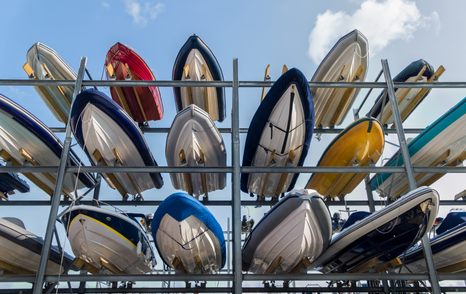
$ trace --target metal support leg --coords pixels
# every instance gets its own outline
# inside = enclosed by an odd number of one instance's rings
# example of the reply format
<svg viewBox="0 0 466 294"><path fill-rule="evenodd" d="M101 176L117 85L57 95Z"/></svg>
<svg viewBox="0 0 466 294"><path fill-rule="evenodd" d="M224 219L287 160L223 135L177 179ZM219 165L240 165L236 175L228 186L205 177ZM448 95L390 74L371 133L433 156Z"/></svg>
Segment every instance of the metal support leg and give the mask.
<svg viewBox="0 0 466 294"><path fill-rule="evenodd" d="M70 122L70 116L69 114L66 128L65 139L60 161L56 185L54 191L51 201L51 206L43 245L39 264L39 268L36 275L34 284L33 293L38 294L42 293L42 288L44 280L45 272L51 246L52 239L60 201L61 193L65 176L66 168L66 164L68 160L72 140ZM81 88L86 63L86 59L84 56L81 60L77 78L74 89L71 106L73 105L73 103Z"/></svg>
<svg viewBox="0 0 466 294"><path fill-rule="evenodd" d="M410 157L408 148L402 124L401 118L396 99L393 82L390 72L387 60L382 58L382 66L386 83L387 83L387 91L390 101L396 129L399 141L404 164L405 164L406 172L408 179L410 190L417 188L417 184L414 176L414 172ZM439 294L441 293L438 279L434 264L430 244L427 235L423 235L422 242L425 258L432 288L432 293Z"/></svg>
<svg viewBox="0 0 466 294"><path fill-rule="evenodd" d="M96 184L94 188L93 199L93 200L97 201L99 200L100 192L101 183L102 177L100 173L99 173L96 178Z"/></svg>
<svg viewBox="0 0 466 294"><path fill-rule="evenodd" d="M233 293L242 293L242 268L241 245L241 204L240 181L240 148L239 125L239 93L238 70L238 59L233 59L233 77L232 100L232 113L231 117L232 123L232 163L233 167L232 182L232 197L233 207L232 211L233 227L233 259L234 261L233 266L234 272Z"/></svg>
<svg viewBox="0 0 466 294"><path fill-rule="evenodd" d="M365 187L368 200L369 209L371 213L375 212L375 205L372 190L370 184L370 177L371 176L367 175L364 180L365 182Z"/></svg>

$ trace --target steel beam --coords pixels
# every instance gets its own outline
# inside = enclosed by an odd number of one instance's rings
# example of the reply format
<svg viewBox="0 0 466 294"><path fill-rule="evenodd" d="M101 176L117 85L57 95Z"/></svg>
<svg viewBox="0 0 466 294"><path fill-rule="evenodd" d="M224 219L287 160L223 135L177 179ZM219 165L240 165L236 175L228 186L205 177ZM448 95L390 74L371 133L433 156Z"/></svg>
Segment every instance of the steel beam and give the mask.
<svg viewBox="0 0 466 294"><path fill-rule="evenodd" d="M232 124L232 132L231 136L232 144L232 163L233 167L232 184L232 199L233 205L232 210L233 232L233 270L234 278L233 283L234 293L242 293L242 265L241 242L241 201L240 180L241 172L240 168L241 164L240 159L240 146L239 123L239 95L238 72L238 59L233 59L233 78L232 101L232 112L231 116Z"/></svg>
<svg viewBox="0 0 466 294"><path fill-rule="evenodd" d="M39 267L35 278L33 292L34 294L38 294L42 293L43 283L51 245L53 233L55 227L64 179L66 174L65 171L66 165L68 161L72 138L71 135L70 119L71 110L70 112L66 128L65 139L60 160L56 184L51 201L51 205L43 246L41 252ZM80 91L86 63L86 57L82 57L76 82L74 86L74 89L71 106Z"/></svg>
<svg viewBox="0 0 466 294"><path fill-rule="evenodd" d="M408 179L410 190L413 190L417 188L417 184L414 175L414 171L409 153L408 147L403 129L401 117L398 106L392 78L391 77L388 61L383 58L382 64L385 80L387 84L387 91L392 109L396 129L405 168L406 168L406 174ZM425 259L427 266L433 293L437 294L441 293L433 259L429 239L425 233L421 241L424 251Z"/></svg>

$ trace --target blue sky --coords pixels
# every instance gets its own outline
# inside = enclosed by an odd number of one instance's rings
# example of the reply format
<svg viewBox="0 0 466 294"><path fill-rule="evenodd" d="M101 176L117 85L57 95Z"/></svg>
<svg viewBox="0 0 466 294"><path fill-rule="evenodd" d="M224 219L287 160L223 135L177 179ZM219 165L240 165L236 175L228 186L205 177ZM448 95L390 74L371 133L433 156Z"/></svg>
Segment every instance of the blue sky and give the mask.
<svg viewBox="0 0 466 294"><path fill-rule="evenodd" d="M373 80L380 69L380 58L388 58L393 76L411 62L423 57L436 68L442 63L446 69L441 81L464 81L466 41L461 35L466 23L463 13L465 5L462 1L444 1L441 6L435 0L417 1L403 0L381 1L369 0L311 1L198 1L89 0L83 1L10 1L1 3L3 13L0 24L3 28L3 40L0 44L0 78L27 78L22 69L28 48L38 40L53 48L77 71L80 57L88 56L88 68L95 79L101 78L106 51L117 41L127 44L142 56L152 69L157 79L166 80L171 78L172 67L178 51L190 34L196 33L210 46L220 63L226 80L232 79L232 58L239 58L239 80L262 80L265 66L270 62L272 79L278 79L282 64L298 68L310 79L318 65L315 59L345 33L357 27L368 37L371 53L367 80ZM446 90L435 89L405 123L405 127L425 127L465 96L466 89ZM2 86L0 91L28 109L50 126L60 126L32 87L14 87ZM43 236L48 212L47 207L33 208L19 207L15 208L0 208L1 216L19 215L31 231ZM242 89L240 93L241 127L247 127L259 103L260 89ZM465 174L446 176L433 186L440 191L442 199L452 199L453 195L464 189ZM165 118L159 122L151 122L151 126L170 127L175 113L173 94L171 88L161 88L165 112ZM148 142L158 163L165 166L165 135L147 135ZM314 138L305 165L315 165L332 136L324 136L320 142ZM164 174L165 186L162 190L150 190L143 195L148 199L163 199L173 192L169 176ZM33 191L27 195L15 194L10 199L45 199L49 197L31 185ZM212 194L210 199L230 199L232 186L228 185L226 189ZM227 90L227 120L218 127L230 127L231 91ZM104 187L101 194L104 199L120 199L116 192ZM362 199L366 195L361 186L346 199ZM212 209L225 229L226 215L222 209ZM255 209L251 207L248 212L257 219L267 208ZM369 109L379 92L374 91L362 113ZM301 175L296 188L303 187L310 175ZM231 157L229 136L223 134L229 158ZM147 207L134 210L153 213L155 208ZM387 146L384 158L396 150ZM361 91L354 106L362 100L365 91ZM316 36L310 45L310 34ZM350 115L343 126L352 121ZM390 141L397 142L396 137L390 136ZM246 136L241 136L242 145ZM109 89L100 89L107 93Z"/></svg>

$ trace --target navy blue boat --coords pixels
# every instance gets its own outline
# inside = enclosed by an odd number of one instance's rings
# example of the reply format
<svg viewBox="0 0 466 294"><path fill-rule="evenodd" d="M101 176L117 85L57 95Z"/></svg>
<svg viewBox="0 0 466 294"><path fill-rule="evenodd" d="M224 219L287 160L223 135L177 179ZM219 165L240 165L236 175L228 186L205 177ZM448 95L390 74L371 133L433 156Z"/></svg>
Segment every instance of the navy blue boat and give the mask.
<svg viewBox="0 0 466 294"><path fill-rule="evenodd" d="M0 173L0 192L2 192L3 193L5 198L8 198L8 194L13 194L15 189L16 190L22 193L25 193L30 191L29 185L28 185L26 181L20 178L17 174L13 173Z"/></svg>
<svg viewBox="0 0 466 294"><path fill-rule="evenodd" d="M220 65L212 52L206 44L196 35L191 35L181 49L177 56L173 69L173 80L204 81L223 81L223 74ZM210 116L212 120L224 121L226 115L225 104L225 96L223 87L174 87L174 94L177 111L180 111L189 105L194 104L206 111Z"/></svg>
<svg viewBox="0 0 466 294"><path fill-rule="evenodd" d="M408 117L430 92L430 88L416 88L412 89L400 88L395 88L399 108L402 120L403 122ZM432 78L434 74L434 69L426 60L420 59L411 63L392 79L395 82L425 82ZM377 118L381 124L390 124L394 122L392 114L391 105L388 98L386 89L377 98L373 106L367 115L368 116Z"/></svg>
<svg viewBox="0 0 466 294"><path fill-rule="evenodd" d="M308 151L313 133L314 117L313 98L306 77L297 68L292 68L282 75L272 86L259 106L250 124L245 144L242 166L273 167L291 167L302 166ZM267 197L277 198L282 194L293 189L299 173L292 174L286 173L242 173L241 178L241 190L252 195L256 195L260 198Z"/></svg>
<svg viewBox="0 0 466 294"><path fill-rule="evenodd" d="M16 103L5 96L0 95L0 124L1 128L0 137L0 155L5 161L9 162L14 166L30 165L35 166L58 166L61 156L63 145L58 137L44 124L37 118L21 106ZM67 174L64 181L63 189L63 193L73 199L75 189L80 189L85 187L89 188L95 186L95 179L91 174L86 173L72 174ZM24 175L48 194L52 196L56 183L56 173L25 173ZM71 166L80 166L80 161L75 153L71 150L69 156Z"/></svg>
<svg viewBox="0 0 466 294"><path fill-rule="evenodd" d="M438 194L435 190L427 187L421 187L412 191L386 207L374 213L353 213L348 219L341 232L334 235L328 248L315 262L312 266L324 273L333 272L337 273L352 272L377 272L384 271L393 264L390 262L420 240L424 234L430 230L437 214L439 201Z"/></svg>
<svg viewBox="0 0 466 294"><path fill-rule="evenodd" d="M84 150L93 164L100 166L157 166L143 135L136 122L117 104L105 94L94 89L88 89L80 93L76 98L71 110L71 128L78 143ZM162 188L163 180L159 173L139 173L135 174L125 173L108 173L103 175L112 188L116 188L125 199L129 194L140 198L143 191L153 188Z"/></svg>
<svg viewBox="0 0 466 294"><path fill-rule="evenodd" d="M225 266L226 256L225 242L222 228L213 215L201 202L189 195L183 192L179 192L171 195L164 200L154 214L151 228L156 247L165 264L179 272L194 274L216 272Z"/></svg>
<svg viewBox="0 0 466 294"><path fill-rule="evenodd" d="M436 230L437 236L433 237L430 241L435 267L437 271L444 273L466 272L466 212L462 211L455 211L448 214ZM417 273L427 272L422 246L419 243L408 250L401 258L404 264L402 271L407 271Z"/></svg>

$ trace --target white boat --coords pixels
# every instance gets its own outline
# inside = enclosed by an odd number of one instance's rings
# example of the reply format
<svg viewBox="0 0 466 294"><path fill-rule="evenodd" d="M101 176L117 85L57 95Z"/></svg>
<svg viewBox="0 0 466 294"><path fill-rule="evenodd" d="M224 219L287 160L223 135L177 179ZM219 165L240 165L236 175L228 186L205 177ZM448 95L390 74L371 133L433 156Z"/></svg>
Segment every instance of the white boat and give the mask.
<svg viewBox="0 0 466 294"><path fill-rule="evenodd" d="M245 143L242 166L269 167L291 167L302 166L308 151L313 131L313 101L306 77L297 68L292 68L283 74L270 89L258 108L251 121ZM293 189L299 173L241 173L241 190L252 195L257 195L260 200L269 197L277 200L279 195Z"/></svg>
<svg viewBox="0 0 466 294"><path fill-rule="evenodd" d="M412 245L417 242L431 229L438 211L439 197L436 191L428 187L421 187L414 190L377 212L364 214L351 214L341 231L333 236L329 248L311 265L324 273L335 272L343 273L348 272L381 272L392 266L392 262ZM352 219L353 215L358 216Z"/></svg>
<svg viewBox="0 0 466 294"><path fill-rule="evenodd" d="M32 233L26 230L24 224L20 219L9 217L0 218L0 270L5 274L35 274L39 267L39 263L44 240ZM56 247L52 245L49 255L49 259L47 263L46 270L46 275L57 275L61 274L66 270L71 268L74 258Z"/></svg>
<svg viewBox="0 0 466 294"><path fill-rule="evenodd" d="M312 190L297 190L289 193L265 215L252 231L245 241L242 252L242 259L243 269L258 274L269 274L305 272L314 260L325 251L330 243L332 232L331 216L322 196Z"/></svg>
<svg viewBox="0 0 466 294"><path fill-rule="evenodd" d="M412 165L415 167L431 167L454 166L461 166L466 158L466 98L463 98L460 102L430 125L424 129L421 133L408 143L408 147L411 158ZM379 173L372 178L370 182L372 190L377 190L381 196L386 197L396 198L405 193L409 190L409 185L406 176L402 174ZM418 185L430 185L442 177L445 173L416 173L415 178ZM397 151L384 166L402 166L404 162L400 151Z"/></svg>
<svg viewBox="0 0 466 294"><path fill-rule="evenodd" d="M310 82L363 82L367 73L369 56L368 51L368 42L365 36L356 29L341 38L328 53L319 66ZM358 88L312 88L312 93L314 97L315 123L315 127L328 127L332 128L337 125L340 125L350 109L360 89Z"/></svg>
<svg viewBox="0 0 466 294"><path fill-rule="evenodd" d="M76 263L81 265L87 270L92 273L135 274L143 274L151 271L155 265L155 256L145 230L142 226L136 219L136 217L144 217L144 215L119 213L98 207L85 205L75 205L66 210L62 216L62 221L65 227L74 255L80 260Z"/></svg>
<svg viewBox="0 0 466 294"><path fill-rule="evenodd" d="M63 145L58 137L44 124L37 118L18 104L6 97L0 94L0 155L9 165L16 166L58 166L60 161ZM87 173L68 173L64 179L62 194L73 200L75 196L75 191L86 187L90 188L94 186L95 180L91 174ZM41 189L52 197L56 185L57 177L57 172L47 173L34 172L23 174ZM69 155L71 166L80 166L81 162L72 149Z"/></svg>
<svg viewBox="0 0 466 294"><path fill-rule="evenodd" d="M177 55L173 69L173 80L192 81L223 81L223 74L219 64L213 53L200 37L196 35L191 35L182 47ZM224 87L174 87L175 102L178 112L191 104L195 104L207 112L213 120L222 122L226 116Z"/></svg>
<svg viewBox="0 0 466 294"><path fill-rule="evenodd" d="M434 264L437 271L443 273L454 273L466 271L466 212L462 211L453 211L448 214L436 230L437 236L430 239L430 244L433 256ZM424 258L423 249L421 244L416 244L400 257L404 264L400 267L402 272L407 273L422 273L427 272L426 264Z"/></svg>
<svg viewBox="0 0 466 294"><path fill-rule="evenodd" d="M176 272L193 274L212 273L219 271L225 265L226 259L226 253L225 242L222 228L213 215L201 202L185 193L178 192L171 195L164 200L157 209L154 215L151 228L154 241L160 255L165 264L170 267L175 269Z"/></svg>
<svg viewBox="0 0 466 294"><path fill-rule="evenodd" d="M23 68L31 79L45 80L76 80L77 75L67 63L60 57L56 51L42 43L38 42L33 45L27 52L27 60L23 67ZM36 86L35 88L57 119L58 120L65 123L67 122L71 104L74 86Z"/></svg>
<svg viewBox="0 0 466 294"><path fill-rule="evenodd" d="M165 151L168 166L209 167L222 167L226 166L226 155L225 148L222 137L208 113L195 105L191 104L183 110L177 114L168 133ZM170 173L172 183L175 189L180 189L185 191L189 194L198 197L201 195L208 195L209 192L225 188L226 173Z"/></svg>
<svg viewBox="0 0 466 294"><path fill-rule="evenodd" d="M432 66L426 61L421 59L411 63L392 79L395 82L412 82L423 83L436 81L445 70L442 65L435 72ZM402 122L404 122L407 118L429 93L431 89L429 88L395 88L395 95ZM382 125L393 124L394 127L394 121L391 104L387 95L387 90L384 90L379 96L371 109L367 115L377 118Z"/></svg>
<svg viewBox="0 0 466 294"><path fill-rule="evenodd" d="M78 143L85 151L92 163L99 166L157 166L143 135L135 121L117 104L102 92L89 88L78 95L71 111L71 128ZM154 188L159 188L164 184L160 173L150 173L104 173L104 177L111 188L117 189L125 200L131 195L136 199L141 199L143 191Z"/></svg>

